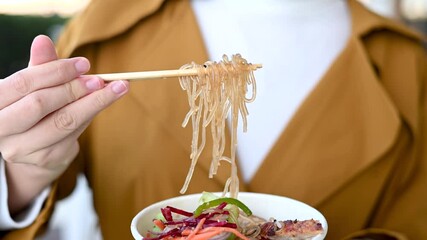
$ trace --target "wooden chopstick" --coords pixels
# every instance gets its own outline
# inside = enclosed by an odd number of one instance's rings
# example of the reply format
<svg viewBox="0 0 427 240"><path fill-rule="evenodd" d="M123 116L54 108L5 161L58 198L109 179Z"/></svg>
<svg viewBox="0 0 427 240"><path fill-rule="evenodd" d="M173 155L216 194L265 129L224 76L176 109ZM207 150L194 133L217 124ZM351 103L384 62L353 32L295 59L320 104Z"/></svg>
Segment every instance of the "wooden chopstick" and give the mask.
<svg viewBox="0 0 427 240"><path fill-rule="evenodd" d="M123 80L138 80L159 79L163 79L167 78L178 77L191 76L198 75L197 69L192 69L169 70L152 71L132 72L117 73L99 74L94 74L106 81ZM262 64L253 64L249 65L252 70L262 68Z"/></svg>

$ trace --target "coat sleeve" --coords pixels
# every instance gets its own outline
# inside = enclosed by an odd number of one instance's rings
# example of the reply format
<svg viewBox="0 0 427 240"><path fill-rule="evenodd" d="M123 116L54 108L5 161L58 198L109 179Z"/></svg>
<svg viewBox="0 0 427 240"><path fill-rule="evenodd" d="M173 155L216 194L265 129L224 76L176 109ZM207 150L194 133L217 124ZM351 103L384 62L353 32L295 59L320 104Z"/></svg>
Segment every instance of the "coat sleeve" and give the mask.
<svg viewBox="0 0 427 240"><path fill-rule="evenodd" d="M389 230L383 229L369 228L371 229L365 229L351 234L344 238L343 240L354 240L358 239L362 240L408 240L408 239L404 234L397 232Z"/></svg>

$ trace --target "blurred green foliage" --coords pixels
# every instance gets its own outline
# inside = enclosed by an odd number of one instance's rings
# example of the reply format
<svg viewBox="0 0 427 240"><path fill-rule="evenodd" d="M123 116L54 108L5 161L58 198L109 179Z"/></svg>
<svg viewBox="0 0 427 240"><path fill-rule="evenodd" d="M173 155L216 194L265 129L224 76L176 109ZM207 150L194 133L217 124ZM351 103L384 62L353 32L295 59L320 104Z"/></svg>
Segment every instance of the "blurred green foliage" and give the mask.
<svg viewBox="0 0 427 240"><path fill-rule="evenodd" d="M27 66L29 58L29 52L32 40L36 36L40 34L48 35L54 38L58 34L58 30L68 19L56 15L47 17L43 16L26 16L4 15L0 15L0 78L3 78Z"/></svg>

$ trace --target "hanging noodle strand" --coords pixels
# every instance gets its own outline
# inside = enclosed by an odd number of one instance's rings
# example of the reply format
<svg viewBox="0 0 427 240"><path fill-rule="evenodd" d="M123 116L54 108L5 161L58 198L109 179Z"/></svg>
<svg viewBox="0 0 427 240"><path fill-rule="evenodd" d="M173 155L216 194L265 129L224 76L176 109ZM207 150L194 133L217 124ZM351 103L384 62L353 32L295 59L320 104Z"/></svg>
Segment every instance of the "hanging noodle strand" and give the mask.
<svg viewBox="0 0 427 240"><path fill-rule="evenodd" d="M239 181L237 171L236 157L237 135L237 127L240 115L243 125L243 131L247 131L247 120L248 112L246 104L254 101L256 94L256 83L251 65L239 54L234 54L230 59L224 54L222 61L218 62L207 61L204 65L200 65L193 63L182 66L181 69L197 69L198 75L194 76L180 77L180 82L182 89L188 94L188 101L190 109L185 118L182 125L184 127L191 121L193 130L190 156L191 160L191 164L183 187L180 192L185 193L188 187L196 165L199 158L206 144L206 128L210 125L213 142L212 158L209 173L210 179L216 174L221 161L227 162L231 164L231 171L230 176L226 182L223 194L229 193L231 197L237 198L239 187ZM227 117L230 117L231 140L230 144L231 156L224 156L224 152L226 148L226 136L225 129ZM248 99L248 87L252 87L251 95Z"/></svg>

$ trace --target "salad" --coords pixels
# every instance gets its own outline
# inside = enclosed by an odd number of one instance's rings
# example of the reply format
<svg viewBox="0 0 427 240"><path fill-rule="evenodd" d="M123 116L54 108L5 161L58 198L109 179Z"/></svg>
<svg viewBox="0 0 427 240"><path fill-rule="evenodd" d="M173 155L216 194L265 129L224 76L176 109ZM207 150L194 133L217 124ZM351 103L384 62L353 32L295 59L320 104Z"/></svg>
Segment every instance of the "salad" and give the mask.
<svg viewBox="0 0 427 240"><path fill-rule="evenodd" d="M216 195L208 192L204 192L199 200L199 205L195 210L191 212L171 206L162 207L157 215L152 221L154 226L144 235L144 240L176 240L180 239L203 240L207 239L220 240L247 239L295 239L310 239L323 232L322 224L318 221L313 219L300 221L298 220L292 220L278 221L272 218L267 220L253 215L249 207L239 200L234 198L224 197L219 197Z"/></svg>

